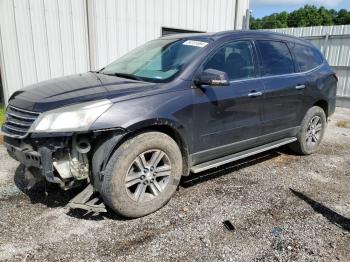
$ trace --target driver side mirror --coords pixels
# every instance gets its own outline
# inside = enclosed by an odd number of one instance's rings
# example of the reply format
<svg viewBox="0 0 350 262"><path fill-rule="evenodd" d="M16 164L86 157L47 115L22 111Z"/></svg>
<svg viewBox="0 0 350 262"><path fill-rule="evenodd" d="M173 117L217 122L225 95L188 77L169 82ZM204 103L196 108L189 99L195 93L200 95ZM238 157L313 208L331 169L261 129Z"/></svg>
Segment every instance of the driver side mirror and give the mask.
<svg viewBox="0 0 350 262"><path fill-rule="evenodd" d="M221 71L214 69L210 69L210 68L205 70L200 74L197 77L194 81L195 85L202 86L200 85L220 86L229 86L230 82L226 72Z"/></svg>

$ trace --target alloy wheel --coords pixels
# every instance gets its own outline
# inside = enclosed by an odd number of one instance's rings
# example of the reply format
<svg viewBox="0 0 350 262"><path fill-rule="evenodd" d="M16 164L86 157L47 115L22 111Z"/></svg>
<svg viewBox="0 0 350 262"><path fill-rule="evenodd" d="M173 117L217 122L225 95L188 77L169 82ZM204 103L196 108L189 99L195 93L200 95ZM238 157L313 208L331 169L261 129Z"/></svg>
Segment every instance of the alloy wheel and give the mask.
<svg viewBox="0 0 350 262"><path fill-rule="evenodd" d="M312 148L318 145L321 137L323 126L323 124L320 116L314 116L310 121L308 125L306 136L306 143L308 147Z"/></svg>
<svg viewBox="0 0 350 262"><path fill-rule="evenodd" d="M140 202L144 202L149 201L153 199L162 194L171 180L171 166L169 158L166 153L160 150L156 149L152 149L144 152L138 155L134 160L131 165L125 178L125 185L128 195L135 201Z"/></svg>

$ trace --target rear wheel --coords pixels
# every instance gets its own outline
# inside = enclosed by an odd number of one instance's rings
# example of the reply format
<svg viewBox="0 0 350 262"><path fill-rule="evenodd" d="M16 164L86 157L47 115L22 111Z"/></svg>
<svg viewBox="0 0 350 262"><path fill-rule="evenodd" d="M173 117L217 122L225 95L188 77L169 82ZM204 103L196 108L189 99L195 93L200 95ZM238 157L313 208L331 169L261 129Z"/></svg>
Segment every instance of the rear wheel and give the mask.
<svg viewBox="0 0 350 262"><path fill-rule="evenodd" d="M306 155L314 153L317 149L323 138L326 126L326 116L324 110L318 106L314 106L308 110L301 124L301 128L297 136L298 140L290 145L290 148L295 152L299 154Z"/></svg>
<svg viewBox="0 0 350 262"><path fill-rule="evenodd" d="M139 135L123 143L115 152L107 165L102 183L101 194L106 204L116 212L127 217L138 217L146 215L157 210L167 203L176 190L182 174L182 156L177 144L174 140L167 135L159 132L148 132Z"/></svg>

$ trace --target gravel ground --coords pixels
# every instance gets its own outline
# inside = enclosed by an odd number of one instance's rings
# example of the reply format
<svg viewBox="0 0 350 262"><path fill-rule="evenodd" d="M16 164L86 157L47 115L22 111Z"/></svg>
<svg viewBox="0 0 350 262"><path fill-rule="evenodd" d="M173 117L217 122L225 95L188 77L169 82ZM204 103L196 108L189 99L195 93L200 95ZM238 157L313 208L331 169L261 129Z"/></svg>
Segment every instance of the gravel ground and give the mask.
<svg viewBox="0 0 350 262"><path fill-rule="evenodd" d="M329 124L324 141L318 152L310 156L297 156L282 148L191 177L183 181L179 189L167 206L155 213L139 219L127 220L118 217L111 212L104 215L93 216L79 211L69 211L64 207L77 191L64 192L53 186L48 186L46 195L43 188L28 192L24 191L21 167L6 155L4 148L0 147L0 260L16 260L21 261L46 260L79 261L83 260L98 261L118 260L123 261L310 261L350 261L350 128L343 124L350 120L350 109L338 109ZM235 230L229 231L222 223L226 220L231 220Z"/></svg>

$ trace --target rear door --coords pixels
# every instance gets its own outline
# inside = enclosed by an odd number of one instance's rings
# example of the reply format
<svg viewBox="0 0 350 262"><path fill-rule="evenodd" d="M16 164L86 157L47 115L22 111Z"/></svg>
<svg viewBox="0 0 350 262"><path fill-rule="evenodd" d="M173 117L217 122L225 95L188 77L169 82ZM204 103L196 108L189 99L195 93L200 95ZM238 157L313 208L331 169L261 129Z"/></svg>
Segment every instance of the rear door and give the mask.
<svg viewBox="0 0 350 262"><path fill-rule="evenodd" d="M300 124L300 117L302 110L302 104L304 91L306 83L306 77L302 74L298 74L289 48L287 42L266 40L257 40L255 43L260 54L260 71L262 75L262 80L265 88L264 101L262 115L262 134L267 142L293 135Z"/></svg>
<svg viewBox="0 0 350 262"><path fill-rule="evenodd" d="M321 54L314 48L310 46L300 43L294 43L289 45L292 52L297 69L304 76L306 80L304 93L303 98L303 105L301 110L300 121L301 122L308 109L311 107L314 102L315 90L321 89L325 82L328 77L329 80L329 75L332 75L332 72L325 72L319 68L323 63L323 58ZM333 79L333 77L330 78Z"/></svg>
<svg viewBox="0 0 350 262"><path fill-rule="evenodd" d="M255 145L254 138L261 136L261 117L264 88L260 78L256 78L256 56L252 42L248 40L236 41L227 43L218 48L207 60L204 64L201 70L209 69L214 69L226 72L230 80L230 86L203 86L193 89L194 95L194 118L196 128L195 147L196 154L192 157L195 163L202 162L212 159L251 147Z"/></svg>

